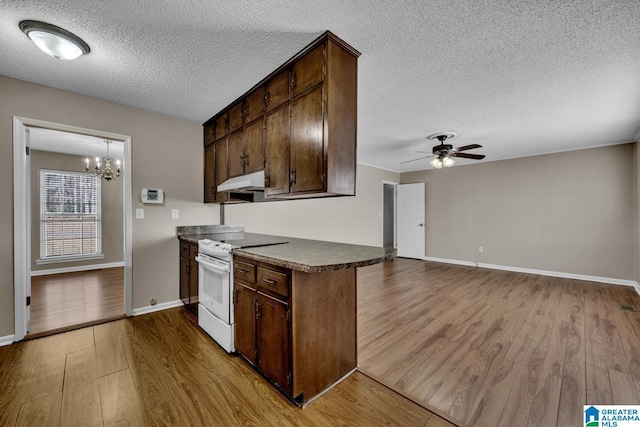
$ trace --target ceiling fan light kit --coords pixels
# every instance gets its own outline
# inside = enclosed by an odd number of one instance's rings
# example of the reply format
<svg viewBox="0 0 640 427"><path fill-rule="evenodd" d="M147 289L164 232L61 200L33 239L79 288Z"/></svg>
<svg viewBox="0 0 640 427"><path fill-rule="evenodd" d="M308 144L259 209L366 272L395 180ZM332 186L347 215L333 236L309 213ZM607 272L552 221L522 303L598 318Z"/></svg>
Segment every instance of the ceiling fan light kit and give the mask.
<svg viewBox="0 0 640 427"><path fill-rule="evenodd" d="M438 140L439 144L433 147L431 156L422 157L400 163L402 164L436 156L429 163L433 168L438 169L452 167L456 162L454 157L467 158L467 159L480 160L485 158L485 155L462 153L464 151L483 147L478 144L472 144L456 148L453 148L453 145L444 143L449 139L454 138L457 134L453 132L446 132L429 135L426 139L430 140Z"/></svg>
<svg viewBox="0 0 640 427"><path fill-rule="evenodd" d="M82 55L90 53L90 48L82 39L70 32L54 25L39 21L29 20L24 20L19 23L20 28L38 48L53 58L63 60L70 60L75 59Z"/></svg>

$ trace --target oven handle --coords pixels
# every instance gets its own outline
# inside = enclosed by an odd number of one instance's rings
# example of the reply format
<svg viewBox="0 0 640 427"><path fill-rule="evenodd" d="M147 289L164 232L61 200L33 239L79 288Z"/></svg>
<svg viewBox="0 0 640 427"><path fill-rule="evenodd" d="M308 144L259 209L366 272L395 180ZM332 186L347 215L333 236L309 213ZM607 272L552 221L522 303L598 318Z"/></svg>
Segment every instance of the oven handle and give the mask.
<svg viewBox="0 0 640 427"><path fill-rule="evenodd" d="M197 256L196 258L195 258L197 262L202 263L204 267L221 272L227 273L230 270L228 266L226 267L222 267L218 265L208 262L202 258Z"/></svg>

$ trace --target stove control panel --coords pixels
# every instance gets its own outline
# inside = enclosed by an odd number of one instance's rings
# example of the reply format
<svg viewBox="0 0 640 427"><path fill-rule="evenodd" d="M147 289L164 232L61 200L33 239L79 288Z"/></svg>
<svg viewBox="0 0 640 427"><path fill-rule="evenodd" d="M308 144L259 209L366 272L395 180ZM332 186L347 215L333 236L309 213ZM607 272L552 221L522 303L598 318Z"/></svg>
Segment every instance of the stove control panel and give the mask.
<svg viewBox="0 0 640 427"><path fill-rule="evenodd" d="M207 239L199 240L199 251L203 253L213 255L217 255L221 253L230 253L234 247L230 244L211 240Z"/></svg>

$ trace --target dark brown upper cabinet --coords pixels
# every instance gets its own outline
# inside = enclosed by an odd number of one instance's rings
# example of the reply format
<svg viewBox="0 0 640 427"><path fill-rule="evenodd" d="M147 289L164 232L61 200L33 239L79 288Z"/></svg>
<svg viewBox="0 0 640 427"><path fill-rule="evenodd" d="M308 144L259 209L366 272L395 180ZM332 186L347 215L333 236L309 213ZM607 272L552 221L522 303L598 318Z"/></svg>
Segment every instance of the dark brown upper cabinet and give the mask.
<svg viewBox="0 0 640 427"><path fill-rule="evenodd" d="M265 111L265 92L264 87L261 87L246 97L245 104L245 123L250 123L259 118L263 116Z"/></svg>
<svg viewBox="0 0 640 427"><path fill-rule="evenodd" d="M229 135L228 144L228 178L239 176L244 174L244 158L243 135L243 129L239 129Z"/></svg>
<svg viewBox="0 0 640 427"><path fill-rule="evenodd" d="M324 155L323 86L318 84L315 88L294 99L291 103L291 143L290 154L291 158L290 173L291 192L294 193L322 191L324 182Z"/></svg>
<svg viewBox="0 0 640 427"><path fill-rule="evenodd" d="M215 193L214 202L224 202L229 200L229 192L217 192L217 186L227 180L227 163L228 151L227 138L223 137L215 143L215 151L214 158L215 156L214 181Z"/></svg>
<svg viewBox="0 0 640 427"><path fill-rule="evenodd" d="M268 112L278 107L289 100L290 96L290 76L291 74L288 68L273 76L266 84L265 99L266 111Z"/></svg>
<svg viewBox="0 0 640 427"><path fill-rule="evenodd" d="M326 45L322 44L314 49L299 60L294 63L291 77L292 93L294 97L302 93L308 89L323 81L325 68L325 63Z"/></svg>
<svg viewBox="0 0 640 427"><path fill-rule="evenodd" d="M225 112L217 117L215 121L215 139L218 140L228 134L228 114L229 113Z"/></svg>
<svg viewBox="0 0 640 427"><path fill-rule="evenodd" d="M290 178L289 174L290 156L290 106L288 102L284 105L268 113L265 120L265 155L268 160L265 166L265 196L275 196L290 193Z"/></svg>
<svg viewBox="0 0 640 427"><path fill-rule="evenodd" d="M210 144L205 146L204 165L204 202L207 203L211 202L215 202L216 189L215 176L214 178L215 170L215 144Z"/></svg>
<svg viewBox="0 0 640 427"><path fill-rule="evenodd" d="M357 66L358 52L330 32L326 32L255 86L248 92L203 125L210 126L214 122L216 138L229 134L228 160L228 178L265 169L265 198L300 198L355 195L357 112Z"/></svg>
<svg viewBox="0 0 640 427"><path fill-rule="evenodd" d="M265 162L264 145L264 118L260 117L252 122L245 125L244 134L244 173L246 174L262 170L264 169Z"/></svg>

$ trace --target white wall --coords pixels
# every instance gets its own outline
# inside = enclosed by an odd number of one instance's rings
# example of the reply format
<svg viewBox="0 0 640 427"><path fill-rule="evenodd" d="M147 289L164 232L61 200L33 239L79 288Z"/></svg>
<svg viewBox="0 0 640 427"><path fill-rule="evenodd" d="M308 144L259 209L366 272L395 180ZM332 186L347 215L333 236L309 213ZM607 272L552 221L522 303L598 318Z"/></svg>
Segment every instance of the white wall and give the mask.
<svg viewBox="0 0 640 427"><path fill-rule="evenodd" d="M634 144L620 145L539 156L453 167L449 169L405 173L401 175L401 183L426 182L426 256L456 260L628 280L635 280L636 210L634 155ZM485 253L479 253L478 246L483 246Z"/></svg>
<svg viewBox="0 0 640 427"><path fill-rule="evenodd" d="M225 224L244 224L246 231L285 236L375 246L382 246L382 199L383 181L398 182L400 174L358 163L356 181L357 185L355 197L339 197L283 201L234 205L225 205Z"/></svg>

